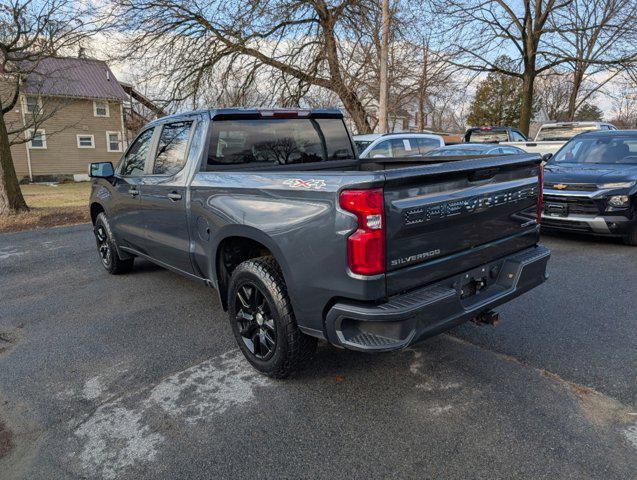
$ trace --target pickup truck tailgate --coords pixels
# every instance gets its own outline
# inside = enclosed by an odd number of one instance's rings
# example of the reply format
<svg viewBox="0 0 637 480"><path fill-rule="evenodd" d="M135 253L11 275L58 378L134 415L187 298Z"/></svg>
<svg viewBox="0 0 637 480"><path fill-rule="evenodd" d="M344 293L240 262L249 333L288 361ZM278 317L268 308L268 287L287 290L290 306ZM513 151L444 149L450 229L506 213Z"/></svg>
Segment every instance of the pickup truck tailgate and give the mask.
<svg viewBox="0 0 637 480"><path fill-rule="evenodd" d="M466 160L386 171L385 194L387 283L387 295L393 295L447 277L536 244L539 238L539 226L522 212L536 212L539 196L540 158L534 154Z"/></svg>

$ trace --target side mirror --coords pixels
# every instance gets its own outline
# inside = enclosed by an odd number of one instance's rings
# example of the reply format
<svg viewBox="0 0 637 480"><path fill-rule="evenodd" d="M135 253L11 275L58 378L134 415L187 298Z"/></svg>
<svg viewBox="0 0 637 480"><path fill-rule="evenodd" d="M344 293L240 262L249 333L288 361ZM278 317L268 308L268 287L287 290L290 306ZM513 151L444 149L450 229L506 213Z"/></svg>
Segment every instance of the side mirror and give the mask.
<svg viewBox="0 0 637 480"><path fill-rule="evenodd" d="M542 158L541 156L543 162L548 162L553 156L553 154L551 153L547 153L543 155L542 154Z"/></svg>
<svg viewBox="0 0 637 480"><path fill-rule="evenodd" d="M91 163L89 167L89 177L94 178L109 178L114 176L114 168L111 162L97 162L95 163Z"/></svg>

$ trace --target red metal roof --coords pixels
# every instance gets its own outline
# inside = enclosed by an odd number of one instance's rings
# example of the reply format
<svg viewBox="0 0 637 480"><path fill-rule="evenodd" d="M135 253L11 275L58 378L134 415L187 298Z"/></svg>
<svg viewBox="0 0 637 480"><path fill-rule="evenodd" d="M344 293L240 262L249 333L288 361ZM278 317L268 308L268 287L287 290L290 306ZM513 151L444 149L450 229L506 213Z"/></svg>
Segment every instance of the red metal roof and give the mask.
<svg viewBox="0 0 637 480"><path fill-rule="evenodd" d="M118 100L123 101L127 99L127 95L112 72L104 61L92 59L82 58L51 57L40 60L37 65L28 76L22 88L23 93L82 98Z"/></svg>

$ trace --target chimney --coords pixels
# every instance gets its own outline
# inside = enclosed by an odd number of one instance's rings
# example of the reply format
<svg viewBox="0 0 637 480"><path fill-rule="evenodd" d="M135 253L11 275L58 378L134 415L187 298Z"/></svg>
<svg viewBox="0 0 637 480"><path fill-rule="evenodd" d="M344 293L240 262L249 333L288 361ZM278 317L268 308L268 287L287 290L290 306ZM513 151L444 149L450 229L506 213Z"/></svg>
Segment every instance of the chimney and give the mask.
<svg viewBox="0 0 637 480"><path fill-rule="evenodd" d="M86 58L85 48L82 46L80 46L78 50L78 58Z"/></svg>

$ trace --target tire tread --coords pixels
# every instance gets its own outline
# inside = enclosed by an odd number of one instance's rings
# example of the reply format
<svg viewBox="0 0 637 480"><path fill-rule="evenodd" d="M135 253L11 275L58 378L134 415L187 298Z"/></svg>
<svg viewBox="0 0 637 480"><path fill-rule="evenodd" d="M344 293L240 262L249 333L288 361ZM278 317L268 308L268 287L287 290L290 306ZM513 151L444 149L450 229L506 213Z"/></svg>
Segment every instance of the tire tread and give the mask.
<svg viewBox="0 0 637 480"><path fill-rule="evenodd" d="M268 289L278 307L280 319L284 327L288 346L283 362L268 371L260 370L267 375L276 378L285 378L296 371L310 360L316 349L317 339L309 336L300 331L297 324L280 266L272 256L263 256L244 261L233 271L233 278L236 274L246 271L258 276ZM233 289L229 289L229 294L232 294ZM229 297L228 302L233 301Z"/></svg>
<svg viewBox="0 0 637 480"><path fill-rule="evenodd" d="M119 256L116 244L107 218L105 212L100 212L95 221L95 225L101 224L106 231L110 248L112 253L112 259L110 267L107 267L102 263L105 269L111 274L116 275L128 273L131 271L134 265L134 257L122 259Z"/></svg>

